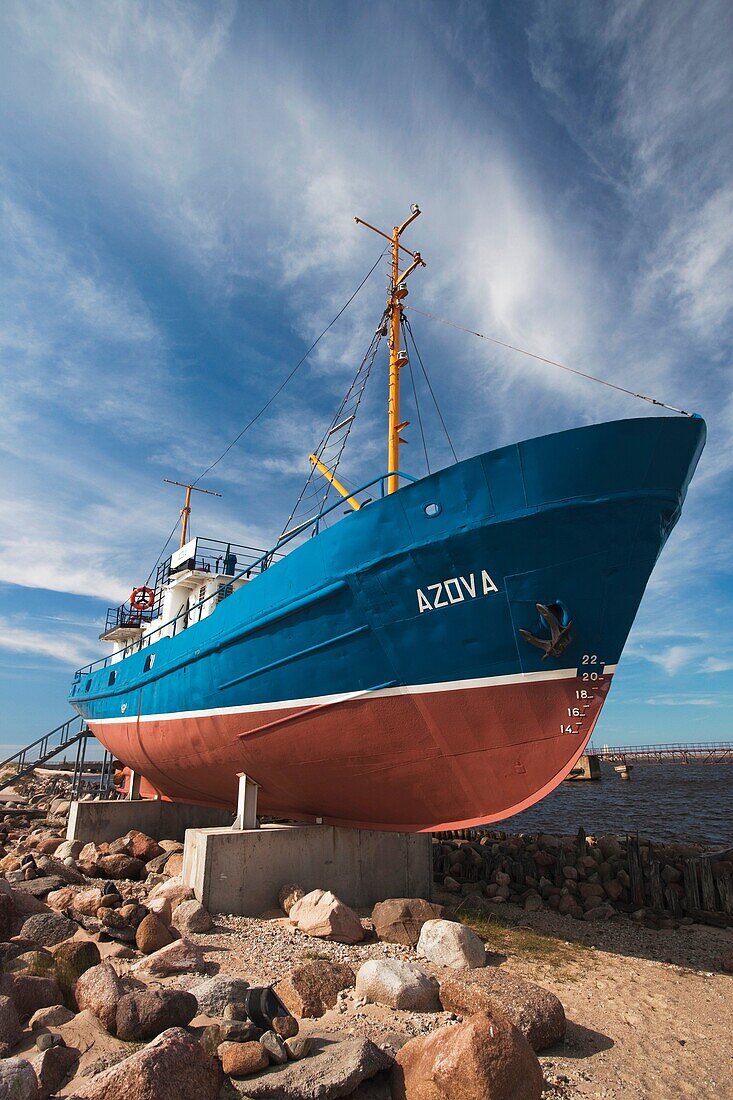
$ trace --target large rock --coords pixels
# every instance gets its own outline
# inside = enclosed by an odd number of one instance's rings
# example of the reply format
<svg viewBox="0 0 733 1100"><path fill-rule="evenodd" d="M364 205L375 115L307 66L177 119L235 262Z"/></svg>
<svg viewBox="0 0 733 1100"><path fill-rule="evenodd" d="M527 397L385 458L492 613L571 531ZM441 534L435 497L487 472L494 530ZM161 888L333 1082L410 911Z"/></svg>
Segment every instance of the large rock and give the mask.
<svg viewBox="0 0 733 1100"><path fill-rule="evenodd" d="M198 948L187 940L179 939L146 957L133 968L133 972L138 976L163 977L181 973L203 973L206 965L202 955Z"/></svg>
<svg viewBox="0 0 733 1100"><path fill-rule="evenodd" d="M279 891L278 900L280 907L286 915L289 915L292 908L295 903L305 896L305 891L300 885L294 884L284 884Z"/></svg>
<svg viewBox="0 0 733 1100"><path fill-rule="evenodd" d="M77 859L84 846L82 842L77 840L65 840L60 844L55 853L57 859L62 861L68 858Z"/></svg>
<svg viewBox="0 0 733 1100"><path fill-rule="evenodd" d="M565 1035L566 1019L562 1004L552 992L507 973L502 969L487 968L479 972L447 978L440 984L440 999L444 1009L466 1017L480 1011L493 1012L498 1009L520 1030L536 1052L561 1042Z"/></svg>
<svg viewBox="0 0 733 1100"><path fill-rule="evenodd" d="M136 945L139 951L146 955L151 955L174 941L173 937L163 921L156 914L149 913L142 920L136 929L135 938Z"/></svg>
<svg viewBox="0 0 733 1100"><path fill-rule="evenodd" d="M150 900L158 898L164 898L168 900L173 911L181 901L189 900L194 898L194 892L192 888L184 883L180 877L174 877L155 886L150 894Z"/></svg>
<svg viewBox="0 0 733 1100"><path fill-rule="evenodd" d="M417 954L436 965L450 967L456 969L471 969L486 966L486 951L483 943L471 929L457 922L439 919L427 920L423 925L417 945Z"/></svg>
<svg viewBox="0 0 733 1100"><path fill-rule="evenodd" d="M38 1009L63 1004L64 997L56 981L49 977L35 976L22 973L4 974L0 980L0 993L8 997L12 1000L21 1019L29 1019Z"/></svg>
<svg viewBox="0 0 733 1100"><path fill-rule="evenodd" d="M220 1062L206 1053L202 1046L183 1029L174 1028L164 1032L143 1049L108 1069L75 1086L74 1100L179 1100L190 1097L196 1100L217 1100L222 1082L222 1072Z"/></svg>
<svg viewBox="0 0 733 1100"><path fill-rule="evenodd" d="M126 992L122 982L111 963L102 963L86 971L77 981L74 988L74 995L80 1011L87 1009L93 1013L110 1033L114 1034L118 1002Z"/></svg>
<svg viewBox="0 0 733 1100"><path fill-rule="evenodd" d="M413 963L396 959L370 960L362 965L357 974L356 981L356 994L358 998L397 1009L419 1012L429 1012L440 1011L439 989L437 980Z"/></svg>
<svg viewBox="0 0 733 1100"><path fill-rule="evenodd" d="M261 1042L223 1042L218 1048L218 1054L225 1074L235 1077L244 1077L265 1069L269 1064L268 1054Z"/></svg>
<svg viewBox="0 0 733 1100"><path fill-rule="evenodd" d="M207 910L195 899L180 901L172 915L172 926L183 936L198 933L205 933L211 930L213 926L213 921Z"/></svg>
<svg viewBox="0 0 733 1100"><path fill-rule="evenodd" d="M407 946L416 946L423 925L427 920L443 918L444 907L419 898L392 898L376 904L371 917L375 932L380 940Z"/></svg>
<svg viewBox="0 0 733 1100"><path fill-rule="evenodd" d="M54 1045L45 1050L31 1059L31 1064L39 1084L38 1100L48 1100L64 1083L79 1063L79 1051L64 1046Z"/></svg>
<svg viewBox="0 0 733 1100"><path fill-rule="evenodd" d="M121 853L102 856L97 862L97 867L104 877L111 879L124 880L138 880L145 877L145 867L142 861Z"/></svg>
<svg viewBox="0 0 733 1100"><path fill-rule="evenodd" d="M65 997L67 1004L76 1007L73 991L75 985L81 975L91 968L100 964L100 954L96 943L90 940L73 941L69 940L58 945L54 952L53 958L54 976Z"/></svg>
<svg viewBox="0 0 733 1100"><path fill-rule="evenodd" d="M2 892L0 895L0 941L5 942L9 940L13 934L18 916L14 900L11 894Z"/></svg>
<svg viewBox="0 0 733 1100"><path fill-rule="evenodd" d="M292 972L274 986L274 990L287 1009L296 1017L321 1017L327 1011L335 1006L339 992L354 985L355 977L353 970L346 964L331 962L327 960L309 960L295 967Z"/></svg>
<svg viewBox="0 0 733 1100"><path fill-rule="evenodd" d="M146 863L155 858L163 854L163 849L154 839L139 831L132 830L123 838L126 842L126 850L133 857Z"/></svg>
<svg viewBox="0 0 733 1100"><path fill-rule="evenodd" d="M197 984L191 987L191 993L195 996L201 1013L214 1017L223 1017L227 1005L236 1002L243 1002L246 991L249 987L249 983L243 979L218 975Z"/></svg>
<svg viewBox="0 0 733 1100"><path fill-rule="evenodd" d="M524 1100L540 1100L543 1087L543 1075L538 1059L526 1040L504 1015L498 1012L490 1014L481 1012L460 1024L444 1027L425 1036L410 1040L397 1053L391 1080L393 1100Z"/></svg>
<svg viewBox="0 0 733 1100"><path fill-rule="evenodd" d="M3 1059L0 1063L0 1100L37 1100L38 1094L38 1084L35 1072L29 1061L21 1057Z"/></svg>
<svg viewBox="0 0 733 1100"><path fill-rule="evenodd" d="M149 989L125 994L118 1003L116 1014L116 1033L118 1038L127 1041L139 1041L148 1040L171 1028L187 1026L197 1013L198 1007L196 998L190 993L181 990L167 989Z"/></svg>
<svg viewBox="0 0 733 1100"><path fill-rule="evenodd" d="M248 1100L330 1100L351 1095L360 1084L389 1066L391 1059L369 1040L360 1038L326 1044L316 1056L290 1062L275 1071L271 1071L235 1084L240 1095Z"/></svg>
<svg viewBox="0 0 733 1100"><path fill-rule="evenodd" d="M52 1027L58 1027L63 1025L74 1019L75 1013L62 1005L57 1005L37 1010L29 1020L28 1025L32 1032L45 1030Z"/></svg>
<svg viewBox="0 0 733 1100"><path fill-rule="evenodd" d="M22 1036L22 1029L17 1010L14 1003L10 997L0 995L0 1058L6 1058L20 1041Z"/></svg>
<svg viewBox="0 0 733 1100"><path fill-rule="evenodd" d="M329 891L313 890L293 904L290 911L289 918L301 932L314 937L329 939L348 944L360 942L364 937L364 930L356 913Z"/></svg>
<svg viewBox="0 0 733 1100"><path fill-rule="evenodd" d="M21 936L43 946L52 946L72 937L78 930L78 924L59 913L52 912L34 914L27 918L20 931Z"/></svg>

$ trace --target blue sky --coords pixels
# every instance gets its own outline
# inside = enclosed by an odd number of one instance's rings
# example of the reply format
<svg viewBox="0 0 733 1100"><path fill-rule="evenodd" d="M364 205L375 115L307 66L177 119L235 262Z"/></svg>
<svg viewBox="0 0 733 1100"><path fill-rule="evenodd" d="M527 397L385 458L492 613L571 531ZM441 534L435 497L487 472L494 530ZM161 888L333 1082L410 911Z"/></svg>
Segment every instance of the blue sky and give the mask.
<svg viewBox="0 0 733 1100"><path fill-rule="evenodd" d="M3 746L21 743L63 719L72 668L102 653L97 637L106 607L144 579L176 517L179 501L162 477L195 478L261 405L343 303L380 253L377 238L353 225L354 214L389 227L417 200L425 213L409 234L430 265L412 279L411 303L705 415L710 439L681 520L652 579L595 738L609 743L730 739L733 696L731 537L733 244L733 9L727 2L485 3L158 3L7 0L0 9L0 405L0 632ZM350 380L385 301L381 267L270 411L204 482L225 496L197 500L193 531L266 546L276 538L306 472L307 458ZM653 412L650 407L413 315L414 329L460 457L554 429ZM383 469L383 359L375 369L355 451L341 469L351 476ZM437 425L426 409L434 462L450 461ZM421 474L419 437L412 431L409 467Z"/></svg>

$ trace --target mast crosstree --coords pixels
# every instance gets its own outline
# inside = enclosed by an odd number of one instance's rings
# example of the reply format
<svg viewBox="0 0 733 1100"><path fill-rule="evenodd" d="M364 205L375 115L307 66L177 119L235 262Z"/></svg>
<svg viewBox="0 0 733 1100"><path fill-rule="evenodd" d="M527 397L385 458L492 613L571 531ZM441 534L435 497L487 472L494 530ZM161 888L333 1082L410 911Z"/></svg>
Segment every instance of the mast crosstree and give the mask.
<svg viewBox="0 0 733 1100"><path fill-rule="evenodd" d="M406 441L401 438L401 431L408 425L409 421L400 421L400 371L408 362L407 350L401 348L401 335L403 303L408 294L407 279L418 267L426 265L419 251L411 251L401 244L401 235L422 212L417 204L412 204L410 216L399 226L395 226L390 235L356 216L355 222L368 228L389 241L391 245L391 278L390 295L387 301L387 311L389 330L389 390L388 413L388 470L390 474L387 483L387 492L391 494L399 488L399 477L396 472L400 467L399 447ZM400 251L406 253L413 261L400 273Z"/></svg>

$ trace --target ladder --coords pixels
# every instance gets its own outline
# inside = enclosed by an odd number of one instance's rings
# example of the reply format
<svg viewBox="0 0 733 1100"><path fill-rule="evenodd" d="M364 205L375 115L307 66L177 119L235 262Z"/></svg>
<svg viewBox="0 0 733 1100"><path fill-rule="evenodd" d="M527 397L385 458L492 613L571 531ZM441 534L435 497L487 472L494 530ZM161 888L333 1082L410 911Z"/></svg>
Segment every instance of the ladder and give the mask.
<svg viewBox="0 0 733 1100"><path fill-rule="evenodd" d="M72 783L72 798L78 798L80 791L86 756L87 742L95 737L81 716L75 715L54 729L19 750L0 763L0 773L7 768L14 769L10 775L0 779L0 791L16 783L21 779L30 775L33 771L76 744L76 753ZM105 749L100 778L100 793L105 793L112 784L113 778L112 755Z"/></svg>

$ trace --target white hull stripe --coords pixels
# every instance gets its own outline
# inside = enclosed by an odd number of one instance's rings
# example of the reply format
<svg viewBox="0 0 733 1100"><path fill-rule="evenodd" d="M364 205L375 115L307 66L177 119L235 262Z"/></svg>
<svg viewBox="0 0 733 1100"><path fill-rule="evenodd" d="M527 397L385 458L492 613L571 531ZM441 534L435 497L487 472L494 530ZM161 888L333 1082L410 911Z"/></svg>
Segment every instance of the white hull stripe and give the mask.
<svg viewBox="0 0 733 1100"><path fill-rule="evenodd" d="M373 690L369 689L346 693L250 704L232 707L225 707L156 714L139 715L139 722L144 723L261 712L307 708L354 700L366 696L373 698L384 698L402 695L426 694L491 687L498 687L577 678L580 670L573 668L542 672L506 675L430 684L392 687ZM125 724L138 721L138 716L134 714L117 717L88 719L91 725ZM608 664L599 675L603 677L613 675L617 666Z"/></svg>

